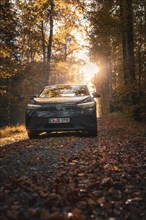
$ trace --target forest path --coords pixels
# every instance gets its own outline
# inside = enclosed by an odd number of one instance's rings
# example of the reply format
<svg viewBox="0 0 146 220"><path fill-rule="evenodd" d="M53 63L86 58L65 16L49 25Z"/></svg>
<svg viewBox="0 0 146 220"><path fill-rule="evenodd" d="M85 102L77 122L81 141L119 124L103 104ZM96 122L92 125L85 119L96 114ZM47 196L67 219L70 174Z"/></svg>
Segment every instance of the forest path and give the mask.
<svg viewBox="0 0 146 220"><path fill-rule="evenodd" d="M105 219L114 220L146 220L146 148L145 129L144 125L130 120L113 115L109 117L103 117L98 119L98 127L99 133L97 138L86 137L75 133L44 135L40 139L28 140L26 133L22 133L4 142L0 148L0 220L10 219L59 220L101 220Z"/></svg>

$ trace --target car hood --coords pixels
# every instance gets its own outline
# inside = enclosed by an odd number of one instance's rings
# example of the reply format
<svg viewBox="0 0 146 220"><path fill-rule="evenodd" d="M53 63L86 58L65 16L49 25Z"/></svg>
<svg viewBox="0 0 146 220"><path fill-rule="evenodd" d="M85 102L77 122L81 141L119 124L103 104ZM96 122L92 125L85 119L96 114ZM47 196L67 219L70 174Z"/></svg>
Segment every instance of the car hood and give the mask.
<svg viewBox="0 0 146 220"><path fill-rule="evenodd" d="M79 103L86 99L87 98L91 96L83 96L81 97L60 97L56 98L58 97L54 98L34 98L34 101L39 104L47 104L51 103L50 104L68 103L72 104L70 103Z"/></svg>

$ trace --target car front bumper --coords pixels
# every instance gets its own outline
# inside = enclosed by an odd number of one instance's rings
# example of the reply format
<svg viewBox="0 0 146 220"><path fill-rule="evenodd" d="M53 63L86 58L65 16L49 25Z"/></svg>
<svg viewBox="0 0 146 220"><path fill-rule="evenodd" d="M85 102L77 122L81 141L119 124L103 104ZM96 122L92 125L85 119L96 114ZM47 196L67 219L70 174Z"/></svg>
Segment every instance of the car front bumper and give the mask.
<svg viewBox="0 0 146 220"><path fill-rule="evenodd" d="M69 117L70 118L70 122L68 123L50 123L50 118L46 118L40 117L41 118L35 117L26 117L26 129L28 130L41 132L48 131L79 131L79 130L83 131L87 131L91 130L95 128L97 124L96 116L94 115L87 115L83 116L79 116Z"/></svg>

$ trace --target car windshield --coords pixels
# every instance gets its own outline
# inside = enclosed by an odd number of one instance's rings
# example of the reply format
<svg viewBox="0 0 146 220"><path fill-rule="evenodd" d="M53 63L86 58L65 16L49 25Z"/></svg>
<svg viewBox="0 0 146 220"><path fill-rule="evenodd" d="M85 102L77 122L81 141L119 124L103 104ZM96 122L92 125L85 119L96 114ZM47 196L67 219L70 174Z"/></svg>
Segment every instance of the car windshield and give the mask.
<svg viewBox="0 0 146 220"><path fill-rule="evenodd" d="M63 97L72 97L81 96L85 96L89 95L89 90L88 92L87 86L83 85L62 85L58 86L47 86L42 92L39 97L46 98Z"/></svg>

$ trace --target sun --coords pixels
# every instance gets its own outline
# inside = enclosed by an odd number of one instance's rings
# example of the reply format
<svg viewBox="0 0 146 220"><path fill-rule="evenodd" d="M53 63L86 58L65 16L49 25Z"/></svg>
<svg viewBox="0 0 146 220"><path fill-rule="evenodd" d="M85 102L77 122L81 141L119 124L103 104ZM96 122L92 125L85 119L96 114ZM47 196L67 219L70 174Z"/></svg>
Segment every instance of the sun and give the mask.
<svg viewBox="0 0 146 220"><path fill-rule="evenodd" d="M84 75L85 79L85 81L90 82L93 78L95 75L96 74L99 72L99 67L95 64L91 62L88 61L82 68L82 71Z"/></svg>
<svg viewBox="0 0 146 220"><path fill-rule="evenodd" d="M86 50L82 50L81 52L80 50L80 54L79 52L77 57L81 58L82 59L84 63L82 67L80 68L80 72L83 76L84 79L82 80L87 84L91 84L91 82L93 78L100 70L98 66L99 65L97 65L94 63L90 61L90 57L88 55L88 51Z"/></svg>
<svg viewBox="0 0 146 220"><path fill-rule="evenodd" d="M83 74L83 79L84 77L83 81L88 85L91 85L92 84L92 80L95 75L96 74L100 71L98 66L94 63L90 61L89 52L89 51L88 47L87 47L89 43L86 39L86 33L84 32L80 33L79 31L77 34L76 32L76 36L78 43L79 41L80 46L82 46L82 49L78 51L78 53L76 55L77 58L81 59L84 63L84 64L80 69L80 73Z"/></svg>

